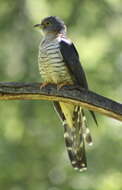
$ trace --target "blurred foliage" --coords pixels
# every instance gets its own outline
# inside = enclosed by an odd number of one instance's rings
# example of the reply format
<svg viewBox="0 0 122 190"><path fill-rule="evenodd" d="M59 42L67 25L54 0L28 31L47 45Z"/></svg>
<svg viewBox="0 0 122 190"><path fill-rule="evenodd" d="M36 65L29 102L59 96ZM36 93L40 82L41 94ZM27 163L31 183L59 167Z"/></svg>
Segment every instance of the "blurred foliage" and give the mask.
<svg viewBox="0 0 122 190"><path fill-rule="evenodd" d="M95 127L93 122L87 113L89 126L90 126L94 142L93 147L86 147L88 160L88 171L83 173L78 172L73 170L70 164L64 144L63 135L63 130L60 122L50 102L36 101L0 101L0 165L0 190L82 190L117 190L122 189L122 150L122 124L112 119L97 114L99 124L99 128ZM69 0L71 1L61 0L0 0L0 81L25 81L30 82L41 81L38 69L37 58L39 41L41 40L41 34L34 30L33 25L39 22L43 17L51 15L56 15L62 18L68 26L68 35L74 42L79 52L83 66L86 72L90 88L94 91L100 94L121 102L122 86L121 84L122 80L122 0Z"/></svg>

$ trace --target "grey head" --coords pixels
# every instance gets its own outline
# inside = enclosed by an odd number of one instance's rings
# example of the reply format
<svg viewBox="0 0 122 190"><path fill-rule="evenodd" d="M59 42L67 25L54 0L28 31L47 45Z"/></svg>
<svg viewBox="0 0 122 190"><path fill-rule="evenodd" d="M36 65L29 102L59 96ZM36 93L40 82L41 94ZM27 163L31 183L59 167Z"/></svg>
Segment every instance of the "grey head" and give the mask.
<svg viewBox="0 0 122 190"><path fill-rule="evenodd" d="M51 17L47 17L42 20L40 24L37 24L33 26L35 27L39 27L44 33L45 34L53 33L58 34L65 34L66 32L66 27L64 23L59 17L55 16L49 16Z"/></svg>

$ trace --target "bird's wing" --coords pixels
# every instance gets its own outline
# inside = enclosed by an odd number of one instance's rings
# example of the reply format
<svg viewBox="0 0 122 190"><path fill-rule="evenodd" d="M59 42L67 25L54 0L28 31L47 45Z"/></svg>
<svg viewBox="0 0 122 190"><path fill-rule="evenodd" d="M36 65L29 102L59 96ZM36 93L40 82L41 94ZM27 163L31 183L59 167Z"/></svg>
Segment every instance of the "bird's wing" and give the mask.
<svg viewBox="0 0 122 190"><path fill-rule="evenodd" d="M67 40L63 39L60 42L60 50L63 57L64 61L66 64L70 72L73 76L73 77L75 80L75 84L79 85L84 88L87 89L88 89L88 86L86 78L85 73L80 62L78 53L74 45Z"/></svg>
<svg viewBox="0 0 122 190"><path fill-rule="evenodd" d="M63 39L60 42L60 50L63 57L64 61L66 64L71 74L75 80L76 81L74 81L76 85L80 85L82 88L87 89L88 89L88 84L87 82L85 73L82 66L80 62L78 53L74 45L74 44L67 40ZM91 114L97 126L98 126L98 123L95 115L93 111L90 111Z"/></svg>

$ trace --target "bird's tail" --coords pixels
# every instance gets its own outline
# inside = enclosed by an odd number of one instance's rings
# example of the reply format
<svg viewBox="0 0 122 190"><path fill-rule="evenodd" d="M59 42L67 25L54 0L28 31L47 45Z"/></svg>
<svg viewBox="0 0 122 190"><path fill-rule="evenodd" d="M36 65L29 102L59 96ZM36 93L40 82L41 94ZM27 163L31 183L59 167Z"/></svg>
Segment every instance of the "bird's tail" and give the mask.
<svg viewBox="0 0 122 190"><path fill-rule="evenodd" d="M64 130L64 136L67 149L69 157L71 161L71 163L74 169L81 171L83 171L87 169L87 163L85 149L85 141L90 145L92 144L92 140L89 129L88 129L86 125L86 121L85 116L83 110L80 106L75 106L74 108L73 115L72 119L73 123L72 127L68 125L67 121L65 121L63 122Z"/></svg>

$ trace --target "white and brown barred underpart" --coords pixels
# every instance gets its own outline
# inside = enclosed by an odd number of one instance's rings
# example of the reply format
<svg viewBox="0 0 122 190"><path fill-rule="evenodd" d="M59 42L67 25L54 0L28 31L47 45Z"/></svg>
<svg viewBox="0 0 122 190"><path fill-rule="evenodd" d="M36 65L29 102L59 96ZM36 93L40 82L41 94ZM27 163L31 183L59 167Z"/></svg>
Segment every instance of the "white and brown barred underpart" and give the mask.
<svg viewBox="0 0 122 190"><path fill-rule="evenodd" d="M67 67L66 66L63 60L63 58L60 51L59 42L59 38L57 38L51 41L51 42L47 40L43 40L39 47L39 55L38 60L39 66L39 70L42 78L45 82L56 83L56 84L65 82L73 84L73 82Z"/></svg>

